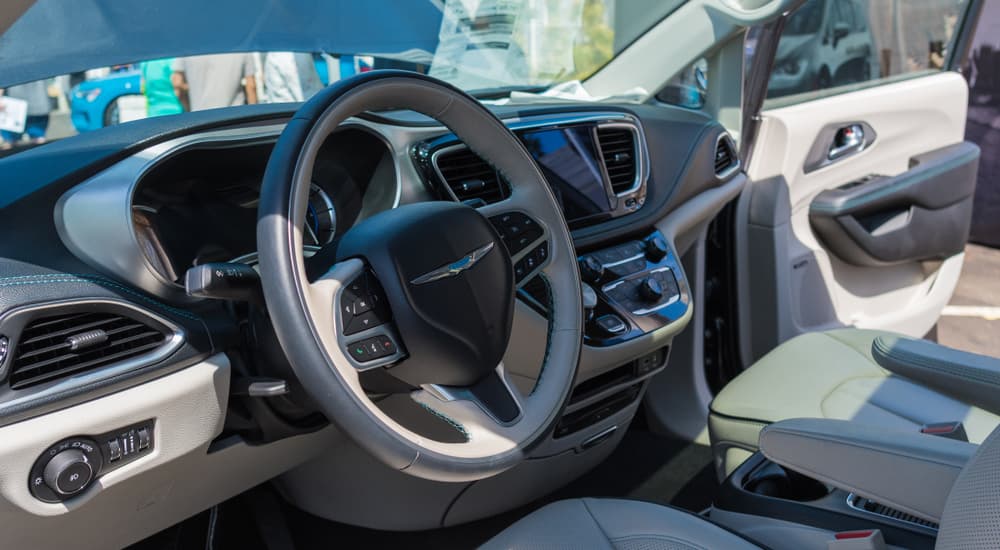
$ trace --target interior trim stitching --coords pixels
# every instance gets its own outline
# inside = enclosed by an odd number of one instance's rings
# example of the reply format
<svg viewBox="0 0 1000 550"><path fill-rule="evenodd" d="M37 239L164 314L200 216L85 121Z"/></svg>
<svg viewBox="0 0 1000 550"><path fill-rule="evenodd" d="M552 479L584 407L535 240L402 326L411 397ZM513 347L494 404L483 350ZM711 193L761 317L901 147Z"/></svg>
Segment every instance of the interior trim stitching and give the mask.
<svg viewBox="0 0 1000 550"><path fill-rule="evenodd" d="M534 386L529 394L529 397L534 394L541 384L544 373L549 360L554 330L554 305L554 295L549 280L541 271L537 276L544 284L546 288L548 317L547 330L546 348L539 374Z"/></svg>
<svg viewBox="0 0 1000 550"><path fill-rule="evenodd" d="M192 320L200 321L199 317L189 312L168 306L160 302L147 297L121 284L104 278L88 275L66 274L54 274L50 275L26 276L0 278L0 287L7 287L42 284L71 283L92 283L120 290L129 294L143 301L156 306L164 310ZM3 281L17 281L15 282L1 282Z"/></svg>
<svg viewBox="0 0 1000 550"><path fill-rule="evenodd" d="M873 342L873 351L886 360L894 360L912 368L921 369L933 372L947 374L996 387L1000 387L1000 374L977 367L957 364L946 358L937 358L925 357L917 353L897 348L888 348L886 343L880 337Z"/></svg>
<svg viewBox="0 0 1000 550"><path fill-rule="evenodd" d="M419 403L422 407L432 414L448 424L464 436L467 442L471 440L470 434L461 423L423 403Z"/></svg>

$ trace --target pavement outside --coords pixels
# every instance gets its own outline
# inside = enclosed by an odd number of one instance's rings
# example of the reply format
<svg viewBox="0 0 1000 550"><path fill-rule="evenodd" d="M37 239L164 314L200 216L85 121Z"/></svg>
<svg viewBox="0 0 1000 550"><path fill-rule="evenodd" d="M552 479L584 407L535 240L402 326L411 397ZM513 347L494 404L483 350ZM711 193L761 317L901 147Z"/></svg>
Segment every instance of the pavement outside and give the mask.
<svg viewBox="0 0 1000 550"><path fill-rule="evenodd" d="M958 286L948 306L937 324L937 340L941 344L958 349L1000 358L1000 249L971 244L966 247L965 262Z"/></svg>

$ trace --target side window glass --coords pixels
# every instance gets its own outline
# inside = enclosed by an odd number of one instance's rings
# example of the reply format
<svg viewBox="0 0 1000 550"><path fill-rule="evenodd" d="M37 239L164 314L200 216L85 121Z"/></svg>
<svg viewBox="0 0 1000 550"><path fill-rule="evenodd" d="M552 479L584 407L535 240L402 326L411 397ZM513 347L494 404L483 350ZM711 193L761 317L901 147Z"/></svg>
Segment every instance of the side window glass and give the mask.
<svg viewBox="0 0 1000 550"><path fill-rule="evenodd" d="M970 0L915 0L904 2L889 2L882 0L808 0L787 19L777 50L769 83L765 108L791 104L941 70L954 41L956 29Z"/></svg>

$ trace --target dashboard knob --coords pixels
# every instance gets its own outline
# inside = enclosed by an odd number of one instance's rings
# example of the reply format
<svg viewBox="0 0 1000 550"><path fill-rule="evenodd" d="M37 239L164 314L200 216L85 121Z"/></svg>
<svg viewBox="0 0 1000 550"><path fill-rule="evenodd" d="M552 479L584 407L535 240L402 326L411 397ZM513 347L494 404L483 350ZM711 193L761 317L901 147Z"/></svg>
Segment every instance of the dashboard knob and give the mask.
<svg viewBox="0 0 1000 550"><path fill-rule="evenodd" d="M645 246L645 252L648 259L653 262L658 262L668 255L669 249L664 239L659 236L654 236L647 240Z"/></svg>
<svg viewBox="0 0 1000 550"><path fill-rule="evenodd" d="M599 282L604 273L604 267L602 263L592 256L585 256L579 260L579 265L582 279L586 282L591 283L595 283Z"/></svg>
<svg viewBox="0 0 1000 550"><path fill-rule="evenodd" d="M83 452L77 449L66 449L53 456L46 465L43 472L43 478L47 486L59 495L68 496L79 492L88 486L94 475L93 467Z"/></svg>
<svg viewBox="0 0 1000 550"><path fill-rule="evenodd" d="M644 280L640 285L639 290L641 297L645 300L652 302L657 302L663 297L663 290L659 281L654 278L650 277Z"/></svg>

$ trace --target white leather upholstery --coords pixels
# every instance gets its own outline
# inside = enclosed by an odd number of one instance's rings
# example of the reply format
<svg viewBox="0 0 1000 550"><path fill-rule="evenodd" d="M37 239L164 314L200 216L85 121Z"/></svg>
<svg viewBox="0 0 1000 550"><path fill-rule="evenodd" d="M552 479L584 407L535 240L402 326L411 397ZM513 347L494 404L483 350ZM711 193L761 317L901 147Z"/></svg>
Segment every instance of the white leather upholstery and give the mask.
<svg viewBox="0 0 1000 550"><path fill-rule="evenodd" d="M850 420L881 427L917 431L924 424L951 421L962 421L971 442L981 443L1000 422L1000 417L958 401L892 374L877 364L872 356L872 342L880 335L895 336L884 332L856 329L839 329L826 332L804 334L780 345L727 385L713 401L709 418L709 429L719 475L726 476L758 447L759 432L765 425L784 419L805 417Z"/></svg>
<svg viewBox="0 0 1000 550"><path fill-rule="evenodd" d="M597 499L587 498L562 501L548 505L522 519L486 543L482 548L488 550L557 550L598 549L631 550L696 550L722 548L734 550L756 549L760 547L698 516L672 508L644 502L612 499Z"/></svg>

